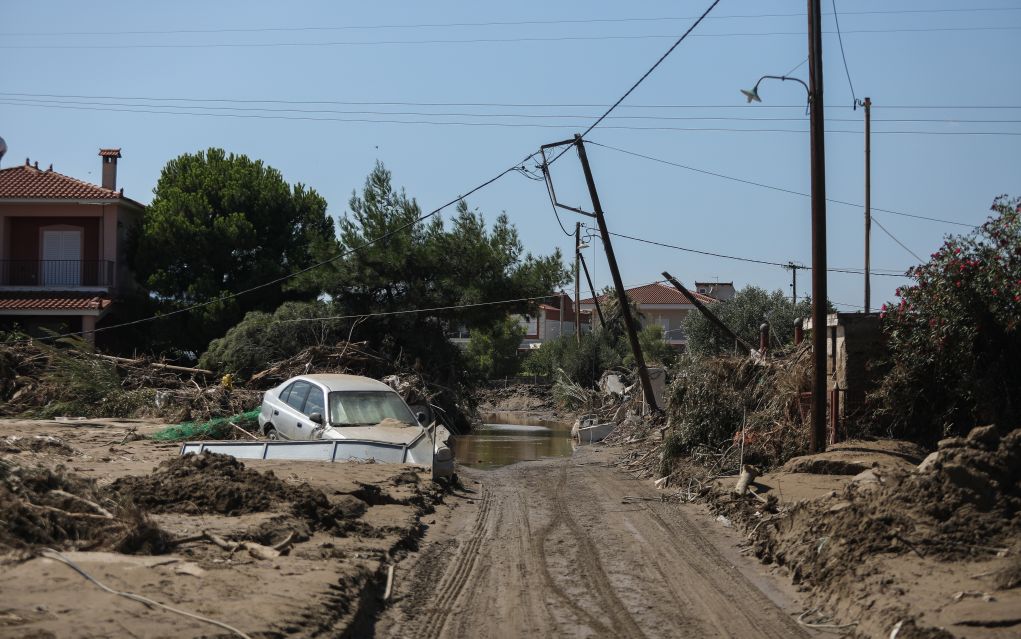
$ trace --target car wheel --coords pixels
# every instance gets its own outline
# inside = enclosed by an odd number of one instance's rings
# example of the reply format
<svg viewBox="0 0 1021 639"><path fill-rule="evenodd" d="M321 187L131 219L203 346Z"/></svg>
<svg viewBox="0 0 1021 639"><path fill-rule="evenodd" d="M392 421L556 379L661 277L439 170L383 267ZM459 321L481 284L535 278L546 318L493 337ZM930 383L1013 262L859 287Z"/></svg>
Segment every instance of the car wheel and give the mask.
<svg viewBox="0 0 1021 639"><path fill-rule="evenodd" d="M267 439L272 440L280 440L281 438L275 428L268 426L265 432Z"/></svg>

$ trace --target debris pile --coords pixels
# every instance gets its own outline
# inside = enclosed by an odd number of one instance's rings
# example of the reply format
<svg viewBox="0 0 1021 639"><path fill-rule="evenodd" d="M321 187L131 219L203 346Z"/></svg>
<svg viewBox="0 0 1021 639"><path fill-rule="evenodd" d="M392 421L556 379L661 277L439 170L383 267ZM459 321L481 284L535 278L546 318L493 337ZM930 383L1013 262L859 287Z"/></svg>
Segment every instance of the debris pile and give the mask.
<svg viewBox="0 0 1021 639"><path fill-rule="evenodd" d="M385 358L371 349L366 342L348 342L344 341L332 346L316 346L308 348L286 359L272 363L267 368L252 375L248 381L248 386L254 389L265 390L276 386L294 376L315 373L344 373L362 375L378 378L391 372L393 367Z"/></svg>
<svg viewBox="0 0 1021 639"><path fill-rule="evenodd" d="M167 551L169 537L132 505L122 501L112 500L90 480L71 473L60 467L54 469L33 465L24 465L10 458L0 458L0 510L5 525L0 528L0 550L30 550L40 547L53 547L72 550L109 550L132 554L159 554Z"/></svg>
<svg viewBox="0 0 1021 639"><path fill-rule="evenodd" d="M352 529L353 523L369 508L366 502L352 495L337 495L332 501L320 490L305 484L291 485L276 477L271 471L261 472L248 468L233 457L209 453L191 454L165 461L152 474L120 478L111 484L110 491L151 513L212 514L235 516L249 513L285 510L303 523L295 524L295 528L325 529L342 535Z"/></svg>

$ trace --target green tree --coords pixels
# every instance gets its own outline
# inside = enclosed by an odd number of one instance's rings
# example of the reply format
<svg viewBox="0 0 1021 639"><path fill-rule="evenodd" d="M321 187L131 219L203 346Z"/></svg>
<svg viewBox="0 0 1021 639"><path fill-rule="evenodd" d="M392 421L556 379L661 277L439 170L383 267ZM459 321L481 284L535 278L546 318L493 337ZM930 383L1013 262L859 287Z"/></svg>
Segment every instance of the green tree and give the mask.
<svg viewBox="0 0 1021 639"><path fill-rule="evenodd" d="M994 215L969 235L949 236L928 262L908 270L915 284L897 290L900 302L882 306L883 328L889 340L891 367L874 398L880 423L893 435L933 441L949 434L962 434L975 425L994 423L1009 429L1021 422L1021 212L1021 198L1000 197L993 202Z"/></svg>
<svg viewBox="0 0 1021 639"><path fill-rule="evenodd" d="M391 173L379 162L367 178L361 193L352 195L348 213L340 221L340 245L346 256L322 271L325 289L345 314L371 316L357 328L357 337L398 361L414 367L438 385L461 394L475 383L462 352L445 338L450 326L462 325L473 331L490 329L513 313L527 312L528 303L487 304L494 301L541 297L568 281L560 252L538 258L524 251L516 230L505 215L499 215L492 226L488 226L482 214L461 202L448 226L440 215L421 222L422 212L416 201L393 187ZM424 309L420 312L406 313L410 309Z"/></svg>
<svg viewBox="0 0 1021 639"><path fill-rule="evenodd" d="M781 290L770 293L760 287L748 286L737 292L734 299L711 304L709 308L727 326L748 343L758 347L761 323L769 321L770 327L770 340L771 348L786 346L792 342L795 321L799 318L809 318L811 314L811 301L805 298L795 305ZM697 356L711 356L733 351L734 343L700 312L691 310L685 320L684 326L688 341L688 351Z"/></svg>
<svg viewBox="0 0 1021 639"><path fill-rule="evenodd" d="M216 299L284 276L332 255L336 248L333 224L326 212L326 200L301 184L289 185L278 171L259 161L213 148L192 154L185 154L167 163L154 190L154 198L130 246L129 262L137 277L166 311ZM308 276L262 288L254 293L222 301L192 311L162 330L177 329L171 340L182 350L201 352L212 338L219 337L251 310L272 311L288 299L313 299L320 293L315 278Z"/></svg>
<svg viewBox="0 0 1021 639"><path fill-rule="evenodd" d="M525 334L525 330L514 316L510 316L488 328L480 328L472 331L466 349L466 355L472 368L485 378L490 379L513 376L519 371L521 362L518 353L518 349Z"/></svg>

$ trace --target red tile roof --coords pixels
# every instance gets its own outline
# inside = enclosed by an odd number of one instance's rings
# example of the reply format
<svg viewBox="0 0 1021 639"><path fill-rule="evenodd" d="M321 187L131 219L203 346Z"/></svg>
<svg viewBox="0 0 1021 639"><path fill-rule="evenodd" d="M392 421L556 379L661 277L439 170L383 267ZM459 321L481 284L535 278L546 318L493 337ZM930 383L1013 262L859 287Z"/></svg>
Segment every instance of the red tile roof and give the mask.
<svg viewBox="0 0 1021 639"><path fill-rule="evenodd" d="M689 305L690 303L683 295L672 286L658 282L642 286L631 288L626 290L629 298L634 302L640 305L645 304L680 304ZM689 289L696 299L705 304L714 303L716 299ZM588 298L579 303L593 305L593 298ZM601 303L605 302L606 296L602 294L599 299Z"/></svg>
<svg viewBox="0 0 1021 639"><path fill-rule="evenodd" d="M109 157L120 158L122 157L120 148L107 148L103 149L100 149L99 154L102 157Z"/></svg>
<svg viewBox="0 0 1021 639"><path fill-rule="evenodd" d="M111 190L61 174L52 170L52 166L46 170L42 170L35 166L31 166L26 164L0 170L0 199L93 200L120 200L141 206L138 202L125 197L122 192Z"/></svg>
<svg viewBox="0 0 1021 639"><path fill-rule="evenodd" d="M90 294L68 293L64 294L44 292L37 293L0 293L0 311L67 311L72 310L93 311L106 309L111 303L110 298Z"/></svg>

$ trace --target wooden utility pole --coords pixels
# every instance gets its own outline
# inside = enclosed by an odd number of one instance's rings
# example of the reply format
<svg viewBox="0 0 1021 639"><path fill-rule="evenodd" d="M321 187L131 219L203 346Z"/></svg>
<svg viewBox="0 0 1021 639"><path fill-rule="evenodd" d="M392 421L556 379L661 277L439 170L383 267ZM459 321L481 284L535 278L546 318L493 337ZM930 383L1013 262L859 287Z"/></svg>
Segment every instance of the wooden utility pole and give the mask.
<svg viewBox="0 0 1021 639"><path fill-rule="evenodd" d="M712 312L698 300L698 298L694 295L668 272L664 271L662 275L668 281L700 312L729 338L745 349L745 354L755 349L748 343L738 336Z"/></svg>
<svg viewBox="0 0 1021 639"><path fill-rule="evenodd" d="M808 0L807 9L808 26L811 166L812 244L812 304L813 336L812 425L810 436L810 452L823 452L826 447L827 367L826 339L827 329L827 283L826 214L823 69L821 15L820 0Z"/></svg>
<svg viewBox="0 0 1021 639"><path fill-rule="evenodd" d="M595 289L583 256L579 252L578 256L583 270L585 274L587 283L592 294L595 308L601 326L605 326L605 322L599 301L599 295Z"/></svg>
<svg viewBox="0 0 1021 639"><path fill-rule="evenodd" d="M797 304L797 270L804 267L789 261L788 264L782 268L792 271L792 282L791 286L792 290L792 306Z"/></svg>
<svg viewBox="0 0 1021 639"><path fill-rule="evenodd" d="M870 149L871 135L871 119L870 115L871 105L871 99L867 96L864 100L865 126L865 242L864 247L865 251L864 262L864 305L865 313L870 313L870 249L871 215L870 201L871 197L871 153Z"/></svg>
<svg viewBox="0 0 1021 639"><path fill-rule="evenodd" d="M620 305L621 314L623 318L643 390L646 403L653 412L659 411L638 338L635 321L631 314L630 304L622 282L609 234L582 138L580 135L575 135L574 140L583 170L608 262Z"/></svg>
<svg viewBox="0 0 1021 639"><path fill-rule="evenodd" d="M580 231L581 223L576 221L575 237L574 283L575 285L574 306L575 329L576 342L580 344L581 337L580 316L580 289L579 274L580 252Z"/></svg>

